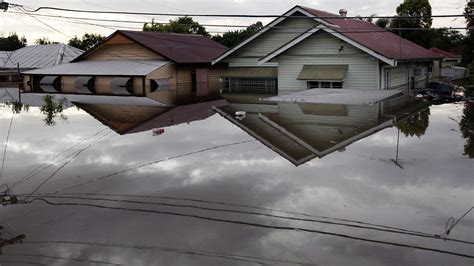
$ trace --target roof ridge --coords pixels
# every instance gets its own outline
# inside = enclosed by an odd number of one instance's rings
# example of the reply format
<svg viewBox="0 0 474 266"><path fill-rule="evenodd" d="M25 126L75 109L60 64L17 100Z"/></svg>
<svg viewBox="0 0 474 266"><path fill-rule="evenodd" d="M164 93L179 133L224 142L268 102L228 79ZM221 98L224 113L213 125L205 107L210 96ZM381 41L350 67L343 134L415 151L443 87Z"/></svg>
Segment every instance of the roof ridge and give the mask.
<svg viewBox="0 0 474 266"><path fill-rule="evenodd" d="M150 31L135 31L125 30L121 30L119 31L129 33L146 34L156 34L173 35L191 36L202 37L207 37L201 34L183 33L168 32Z"/></svg>

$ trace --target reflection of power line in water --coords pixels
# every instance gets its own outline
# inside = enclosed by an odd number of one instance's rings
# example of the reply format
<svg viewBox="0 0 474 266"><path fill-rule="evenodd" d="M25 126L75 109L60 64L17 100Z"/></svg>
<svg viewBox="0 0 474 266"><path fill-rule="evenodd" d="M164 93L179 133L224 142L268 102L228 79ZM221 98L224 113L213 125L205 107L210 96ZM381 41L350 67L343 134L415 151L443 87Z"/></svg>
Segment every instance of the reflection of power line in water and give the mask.
<svg viewBox="0 0 474 266"><path fill-rule="evenodd" d="M12 263L13 265L17 265L22 264L33 265L46 266L48 265L40 263L25 261L9 260L0 260L0 266L2 262L3 263Z"/></svg>
<svg viewBox="0 0 474 266"><path fill-rule="evenodd" d="M266 213L236 210L217 208L206 207L186 204L177 204L158 202L137 201L133 200L126 200L103 198L92 198L73 196L47 196L38 196L33 198L36 199L48 198L82 200L115 202L136 204L164 206L168 207L185 208L189 208L210 211L243 214L261 216L274 218L294 221L298 221L316 223L327 224L339 226L343 226L356 228L386 232L427 238L440 239L440 236L426 233L401 229L394 229L390 227L377 225L378 227L374 227L353 224L312 219L284 216ZM444 240L474 245L474 242L455 239L444 239ZM378 228L379 227L384 227L386 229Z"/></svg>
<svg viewBox="0 0 474 266"><path fill-rule="evenodd" d="M286 226L280 226L270 225L253 222L248 222L236 220L216 218L199 215L179 213L177 212L152 210L148 209L118 207L114 207L83 203L55 203L42 198L35 198L26 203L32 203L36 201L39 201L52 206L77 206L88 207L112 210L148 213L169 215L183 217L193 218L210 221L227 223L248 226L278 230L286 230L291 231L313 233L317 234L334 236L354 240L379 244L410 248L451 255L469 258L474 258L474 255L465 254L461 253L438 249L414 245L385 241L353 236L342 234L298 227Z"/></svg>
<svg viewBox="0 0 474 266"><path fill-rule="evenodd" d="M54 164L43 163L38 166L31 171L26 175L12 185L12 188L23 183L28 181L35 176L48 169L54 166ZM92 136L88 137L80 142L74 145L66 150L61 152L50 160L55 160L59 158L64 154L70 151L84 143L90 139L97 136L100 132L101 133L107 130L103 129L98 132ZM62 163L71 159L71 157L77 157L76 153L77 154L80 150L81 154L84 148L83 148L79 149L72 152L72 153L59 160L58 163ZM88 148L104 140L104 137L111 133L109 132L104 135L100 136L98 139L86 146Z"/></svg>
<svg viewBox="0 0 474 266"><path fill-rule="evenodd" d="M36 167L11 186L12 189L16 187L16 186L28 181L29 180L33 177L37 175L41 172L53 166L53 164L51 164L43 163ZM52 161L56 160L60 158L68 152L71 151L82 144L97 136L103 132L107 130L108 129L103 129L83 139L79 142L73 145L67 149L57 154L51 159ZM60 160L61 163L64 159L65 160L71 156L71 154ZM71 153L74 154L75 152Z"/></svg>
<svg viewBox="0 0 474 266"><path fill-rule="evenodd" d="M85 147L81 149L75 153L63 164L59 167L48 177L33 190L30 194L31 195L35 193L37 191L45 184L50 180L60 171L76 158L83 152L91 147L96 143L101 141L104 137L108 135L110 133L108 133L105 135L100 139L95 142L91 143Z"/></svg>
<svg viewBox="0 0 474 266"><path fill-rule="evenodd" d="M38 244L42 245L47 244L58 244L62 245L66 244L73 245L84 245L114 248L136 249L141 250L156 250L160 251L192 255L219 258L230 260L234 260L238 261L249 262L261 265L267 265L268 262L277 262L293 264L300 265L314 265L314 264L285 260L266 258L234 254L229 254L210 251L192 250L188 250L179 248L161 247L153 246L137 245L115 244L103 243L99 243L76 241L25 241L24 244Z"/></svg>
<svg viewBox="0 0 474 266"><path fill-rule="evenodd" d="M90 260L77 258L68 258L56 256L37 254L36 254L16 253L5 253L1 256L15 256L22 257L41 258L51 259L62 260L73 261L87 263L105 264L108 265L120 265L122 264L107 262L94 260ZM27 242L22 242L25 243Z"/></svg>
<svg viewBox="0 0 474 266"><path fill-rule="evenodd" d="M12 124L13 124L14 114L12 114L9 125L8 130L8 131L5 143L4 148L2 159L2 162L0 172L0 184L1 184L3 176L4 168L6 157L8 146L10 136L11 132Z"/></svg>
<svg viewBox="0 0 474 266"><path fill-rule="evenodd" d="M252 142L255 142L255 140L249 140L227 144L220 145L199 150L195 151L174 156L169 157L152 162L147 163L136 166L131 167L126 169L93 179L89 180L73 186L59 190L50 194L55 194L70 190L85 185L99 181L116 175L125 173L142 168L148 166L171 160L189 156L201 153L226 147L234 146Z"/></svg>

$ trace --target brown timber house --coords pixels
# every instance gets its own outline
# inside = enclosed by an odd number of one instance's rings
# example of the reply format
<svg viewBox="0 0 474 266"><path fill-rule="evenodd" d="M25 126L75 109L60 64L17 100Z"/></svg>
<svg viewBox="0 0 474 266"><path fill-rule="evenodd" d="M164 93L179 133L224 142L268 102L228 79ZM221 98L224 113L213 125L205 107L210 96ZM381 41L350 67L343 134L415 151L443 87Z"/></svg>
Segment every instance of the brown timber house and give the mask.
<svg viewBox="0 0 474 266"><path fill-rule="evenodd" d="M220 88L220 78L225 70L225 65L211 65L212 60L227 50L227 48L201 35L149 32L117 31L105 40L67 64L24 72L24 92L56 94L91 95L103 96L108 95L135 97L147 97L169 106L179 103L193 101L218 95Z"/></svg>

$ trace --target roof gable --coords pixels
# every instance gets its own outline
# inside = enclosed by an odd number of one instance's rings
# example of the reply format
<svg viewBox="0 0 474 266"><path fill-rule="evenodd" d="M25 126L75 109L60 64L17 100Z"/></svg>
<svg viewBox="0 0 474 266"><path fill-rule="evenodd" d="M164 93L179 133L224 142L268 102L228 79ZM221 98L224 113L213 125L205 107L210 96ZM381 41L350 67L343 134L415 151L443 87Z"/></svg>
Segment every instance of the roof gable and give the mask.
<svg viewBox="0 0 474 266"><path fill-rule="evenodd" d="M371 23L357 19L344 19L339 15L315 9L300 6L296 6L269 24L245 41L215 59L212 63L217 63L273 27L295 12L299 12L321 23L319 28L323 28L335 36L349 43L379 59L392 65L396 64L395 60L407 60L430 59L440 58L440 56L428 50L385 29L383 29ZM302 34L303 38L299 40L300 42L318 30L311 32L306 32ZM293 45L298 43L298 40L288 40Z"/></svg>
<svg viewBox="0 0 474 266"><path fill-rule="evenodd" d="M154 53L176 62L185 64L192 63L210 63L214 58L228 50L228 48L208 38L200 35L153 32L123 31L117 31L106 39L106 40L99 44L79 58L74 61L82 60L106 43L110 41L114 36L120 35L140 45Z"/></svg>

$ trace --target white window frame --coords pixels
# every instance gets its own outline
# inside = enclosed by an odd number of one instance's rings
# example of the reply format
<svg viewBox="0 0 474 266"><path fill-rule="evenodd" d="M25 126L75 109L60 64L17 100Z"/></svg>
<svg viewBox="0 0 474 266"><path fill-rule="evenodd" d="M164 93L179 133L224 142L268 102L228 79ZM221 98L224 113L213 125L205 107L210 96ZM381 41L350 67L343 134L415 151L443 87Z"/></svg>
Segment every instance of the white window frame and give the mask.
<svg viewBox="0 0 474 266"><path fill-rule="evenodd" d="M324 88L320 85L324 82L330 83L330 87L324 89L344 89L344 85L345 81L343 80L339 81L329 80L307 80L307 88L308 90L311 89ZM334 83L340 83L343 85L339 88L335 88L334 86ZM318 82L318 86L316 87L312 87L311 88L310 83L316 83L314 82Z"/></svg>

